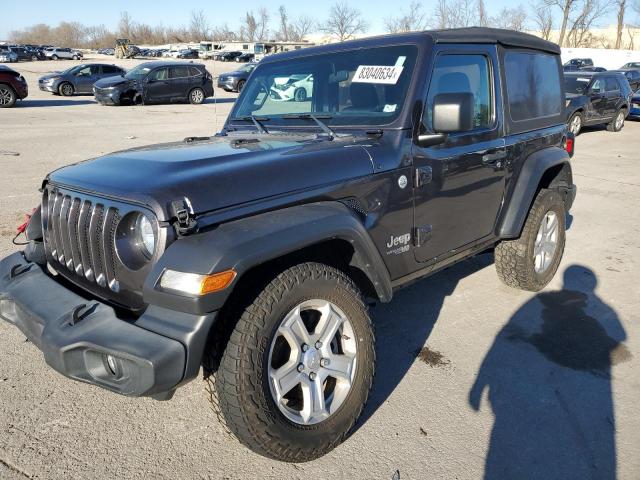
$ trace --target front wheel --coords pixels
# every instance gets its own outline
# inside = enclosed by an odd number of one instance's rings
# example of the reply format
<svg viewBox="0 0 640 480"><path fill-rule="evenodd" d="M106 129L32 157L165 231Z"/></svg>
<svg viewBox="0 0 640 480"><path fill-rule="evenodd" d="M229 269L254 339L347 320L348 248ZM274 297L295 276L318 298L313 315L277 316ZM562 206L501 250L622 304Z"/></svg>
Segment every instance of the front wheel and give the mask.
<svg viewBox="0 0 640 480"><path fill-rule="evenodd" d="M299 102L303 102L306 101L307 97L306 91L304 88L300 88L295 91L294 95L295 101Z"/></svg>
<svg viewBox="0 0 640 480"><path fill-rule="evenodd" d="M221 412L228 427L243 444L263 456L289 462L305 462L326 454L343 440L362 412L372 384L375 359L373 330L367 309L357 288L348 276L333 267L317 263L306 263L289 268L274 279L244 311L233 332L223 354L215 384Z"/></svg>
<svg viewBox="0 0 640 480"><path fill-rule="evenodd" d="M63 96L72 96L74 92L74 88L73 87L70 83L66 82L59 86L59 93Z"/></svg>
<svg viewBox="0 0 640 480"><path fill-rule="evenodd" d="M565 204L559 192L555 190L542 189L538 194L530 210L521 234L518 239L501 241L495 248L495 264L498 276L503 283L511 287L531 291L539 291L549 283L557 271L563 254L565 243Z"/></svg>
<svg viewBox="0 0 640 480"><path fill-rule="evenodd" d="M78 56L77 55L73 55L72 59L74 60L78 60Z"/></svg>
<svg viewBox="0 0 640 480"><path fill-rule="evenodd" d="M50 58L55 61L58 60L59 57L56 55L54 55Z"/></svg>
<svg viewBox="0 0 640 480"><path fill-rule="evenodd" d="M200 88L195 88L190 92L189 97L189 102L192 104L201 104L203 103L205 99L205 95L204 91Z"/></svg>
<svg viewBox="0 0 640 480"><path fill-rule="evenodd" d="M244 80L240 80L237 85L237 90L239 94L242 90L245 84L245 82Z"/></svg>
<svg viewBox="0 0 640 480"><path fill-rule="evenodd" d="M624 124L626 113L625 109L621 109L616 112L616 114L613 119L607 126L607 131L617 132L621 131L624 126Z"/></svg>

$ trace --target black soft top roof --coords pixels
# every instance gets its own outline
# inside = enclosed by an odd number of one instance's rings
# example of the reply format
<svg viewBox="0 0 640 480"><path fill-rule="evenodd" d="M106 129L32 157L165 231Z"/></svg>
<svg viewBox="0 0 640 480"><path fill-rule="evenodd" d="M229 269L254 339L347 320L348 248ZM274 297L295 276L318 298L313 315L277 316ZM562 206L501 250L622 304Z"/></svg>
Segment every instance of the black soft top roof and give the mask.
<svg viewBox="0 0 640 480"><path fill-rule="evenodd" d="M560 47L556 44L530 34L510 30L482 27L470 27L464 28L441 30L427 31L423 33L431 35L435 43L482 43L499 44L512 47L528 48L550 52L556 54L561 53Z"/></svg>

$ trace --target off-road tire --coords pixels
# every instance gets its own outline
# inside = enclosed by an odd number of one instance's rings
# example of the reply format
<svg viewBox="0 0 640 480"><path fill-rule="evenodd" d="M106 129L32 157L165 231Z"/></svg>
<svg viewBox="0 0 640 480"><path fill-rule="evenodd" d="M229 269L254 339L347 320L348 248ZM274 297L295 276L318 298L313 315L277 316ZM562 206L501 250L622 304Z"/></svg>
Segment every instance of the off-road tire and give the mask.
<svg viewBox="0 0 640 480"><path fill-rule="evenodd" d="M533 291L539 291L549 283L555 274L561 261L565 243L566 212L563 198L557 190L549 189L542 189L538 194L529 212L521 234L519 238L500 242L495 249L495 264L498 276L505 285L522 290ZM558 223L558 238L553 260L545 271L541 273L535 272L534 255L534 247L537 234L543 219L548 211L556 212Z"/></svg>
<svg viewBox="0 0 640 480"><path fill-rule="evenodd" d="M63 96L73 96L74 93L74 89L70 82L64 82L63 83L59 85L58 90L59 94Z"/></svg>
<svg viewBox="0 0 640 480"><path fill-rule="evenodd" d="M367 308L358 289L349 277L335 268L319 263L304 263L287 269L272 280L243 312L232 333L222 357L215 384L220 407L228 428L245 446L266 457L289 462L306 462L324 455L344 440L363 410L372 384L375 363L374 334ZM290 421L281 413L272 397L267 377L270 346L280 324L290 310L304 301L315 298L325 299L337 305L349 319L357 339L357 366L350 392L338 410L325 420L311 425L301 425Z"/></svg>
<svg viewBox="0 0 640 480"><path fill-rule="evenodd" d="M624 126L624 122L625 118L626 110L622 108L617 111L613 118L607 125L607 130L613 132L617 132L621 131ZM617 120L620 115L622 115L622 120L620 125L617 124Z"/></svg>
<svg viewBox="0 0 640 480"><path fill-rule="evenodd" d="M0 103L0 108L10 108L14 106L16 102L17 98L16 92L11 86L4 84L0 84L0 95L2 99L2 103Z"/></svg>

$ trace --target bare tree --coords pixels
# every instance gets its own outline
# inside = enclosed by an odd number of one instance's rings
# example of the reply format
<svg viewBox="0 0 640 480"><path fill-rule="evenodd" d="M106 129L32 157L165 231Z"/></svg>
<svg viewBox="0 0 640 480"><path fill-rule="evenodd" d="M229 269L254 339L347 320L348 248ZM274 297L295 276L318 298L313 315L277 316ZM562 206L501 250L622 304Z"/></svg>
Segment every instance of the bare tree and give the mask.
<svg viewBox="0 0 640 480"><path fill-rule="evenodd" d="M518 7L510 9L511 8L503 8L496 17L492 18L492 25L496 27L518 31L524 31L526 26L527 16L524 6L520 5Z"/></svg>
<svg viewBox="0 0 640 480"><path fill-rule="evenodd" d="M549 8L544 2L534 5L533 12L533 21L541 37L546 40L550 40L551 34L553 27L553 17Z"/></svg>
<svg viewBox="0 0 640 480"><path fill-rule="evenodd" d="M432 19L432 24L435 28L442 29L449 28L450 23L450 19L449 14L450 10L446 0L438 0L435 9Z"/></svg>
<svg viewBox="0 0 640 480"><path fill-rule="evenodd" d="M245 16L241 25L240 30L238 35L239 39L243 41L254 42L256 39L256 35L258 27L258 23L255 16L252 12L246 12Z"/></svg>
<svg viewBox="0 0 640 480"><path fill-rule="evenodd" d="M289 18L284 5L280 5L278 10L279 22L279 30L276 35L276 39L282 41L290 41L291 31L290 33L291 27L289 23Z"/></svg>
<svg viewBox="0 0 640 480"><path fill-rule="evenodd" d="M608 12L611 5L602 0L583 0L578 11L576 16L570 19L571 24L566 39L567 45L571 47L588 47L594 44L598 39L593 35L592 30L597 24Z"/></svg>
<svg viewBox="0 0 640 480"><path fill-rule="evenodd" d="M385 28L389 33L393 33L414 31L418 31L426 29L427 23L425 13L423 12L422 5L417 1L412 1L409 6L407 12L396 17L388 18L385 22Z"/></svg>
<svg viewBox="0 0 640 480"><path fill-rule="evenodd" d="M131 38L133 29L133 21L130 15L127 11L123 11L125 12L121 12L120 18L118 26L118 35L122 38Z"/></svg>
<svg viewBox="0 0 640 480"><path fill-rule="evenodd" d="M269 26L269 15L268 11L265 7L261 7L258 12L258 21L256 35L258 41L263 41L268 40Z"/></svg>
<svg viewBox="0 0 640 480"><path fill-rule="evenodd" d="M209 35L211 29L207 18L203 10L192 10L191 14L190 23L190 32L192 40L196 41L201 40L207 39Z"/></svg>
<svg viewBox="0 0 640 480"><path fill-rule="evenodd" d="M431 21L432 26L439 29L467 27L475 25L478 25L477 4L474 3L474 0L455 0L449 4L447 0L438 0Z"/></svg>
<svg viewBox="0 0 640 480"><path fill-rule="evenodd" d="M214 27L212 34L213 39L217 40L228 41L233 41L238 40L238 36L234 31L229 28L228 24L225 24Z"/></svg>
<svg viewBox="0 0 640 480"><path fill-rule="evenodd" d="M305 16L299 16L295 21L290 27L290 35L292 41L300 42L304 40L306 36L314 30L316 23L311 17Z"/></svg>
<svg viewBox="0 0 640 480"><path fill-rule="evenodd" d="M616 0L617 12L617 26L615 48L617 49L621 49L623 31L624 29L624 21L626 10L627 5L626 0Z"/></svg>
<svg viewBox="0 0 640 480"><path fill-rule="evenodd" d="M489 25L489 17L486 11L486 6L485 8L484 0L478 0L477 5L477 10L478 26L483 27L485 27Z"/></svg>
<svg viewBox="0 0 640 480"><path fill-rule="evenodd" d="M320 29L330 35L337 37L339 41L344 41L351 38L358 33L364 33L368 28L365 20L363 19L362 14L358 9L352 8L346 3L339 2L334 4L331 8L328 19L320 27Z"/></svg>
<svg viewBox="0 0 640 480"><path fill-rule="evenodd" d="M565 38L567 26L569 19L569 17L576 5L579 0L546 0L546 5L550 7L558 7L562 12L562 19L559 36L558 43L561 46L563 46Z"/></svg>

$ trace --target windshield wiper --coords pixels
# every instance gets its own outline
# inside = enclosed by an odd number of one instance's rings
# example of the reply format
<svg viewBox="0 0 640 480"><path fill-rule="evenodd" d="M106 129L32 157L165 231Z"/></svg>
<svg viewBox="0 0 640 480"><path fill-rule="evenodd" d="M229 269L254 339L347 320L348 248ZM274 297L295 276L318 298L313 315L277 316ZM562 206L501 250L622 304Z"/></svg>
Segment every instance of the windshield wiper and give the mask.
<svg viewBox="0 0 640 480"><path fill-rule="evenodd" d="M270 133L266 129L261 122L268 121L271 119L267 117L257 117L253 115L247 115L249 116L238 117L232 118L231 121L243 121L252 122L256 127L261 134L266 134Z"/></svg>
<svg viewBox="0 0 640 480"><path fill-rule="evenodd" d="M323 122L319 119L330 119L333 117L330 115L318 115L318 116L308 113L303 114L289 114L282 117L284 119L294 119L311 120L315 121L320 128L328 135L330 140L333 140L337 135L334 131Z"/></svg>

